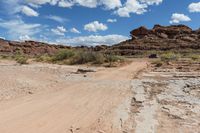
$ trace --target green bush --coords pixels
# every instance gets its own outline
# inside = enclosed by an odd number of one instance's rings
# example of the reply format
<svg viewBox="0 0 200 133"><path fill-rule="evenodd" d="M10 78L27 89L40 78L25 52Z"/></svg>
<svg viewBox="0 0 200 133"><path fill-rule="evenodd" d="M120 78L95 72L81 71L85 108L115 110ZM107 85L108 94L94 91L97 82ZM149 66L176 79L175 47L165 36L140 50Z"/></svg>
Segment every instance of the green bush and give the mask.
<svg viewBox="0 0 200 133"><path fill-rule="evenodd" d="M52 59L52 57L48 55L44 55L36 57L35 61L36 60L38 62L50 62Z"/></svg>
<svg viewBox="0 0 200 133"><path fill-rule="evenodd" d="M17 63L22 64L28 64L28 63L27 60L28 62L28 57L27 57L22 53L24 52L18 51L13 57Z"/></svg>
<svg viewBox="0 0 200 133"><path fill-rule="evenodd" d="M10 56L4 55L0 55L0 59L8 59L9 57Z"/></svg>
<svg viewBox="0 0 200 133"><path fill-rule="evenodd" d="M78 51L78 53L77 51L75 55L71 60L71 64L84 64L88 63L101 64L104 62L104 58L103 54L90 51Z"/></svg>
<svg viewBox="0 0 200 133"><path fill-rule="evenodd" d="M122 57L110 54L105 56L106 57L106 61L110 63L111 62L118 62L116 61L120 62L124 60Z"/></svg>
<svg viewBox="0 0 200 133"><path fill-rule="evenodd" d="M167 62L176 60L180 58L180 55L178 54L176 54L172 52L167 52L169 53L162 54L161 57L161 61L167 61Z"/></svg>
<svg viewBox="0 0 200 133"><path fill-rule="evenodd" d="M24 56L18 56L14 59L18 62L16 63L23 64L28 64L28 61L27 63L28 58Z"/></svg>
<svg viewBox="0 0 200 133"><path fill-rule="evenodd" d="M188 57L195 61L200 59L200 55L196 54L192 54Z"/></svg>
<svg viewBox="0 0 200 133"><path fill-rule="evenodd" d="M109 63L109 67L114 65L112 64L115 62L123 62L124 60L124 58L122 57L111 54L108 54L104 57L106 58L106 62Z"/></svg>
<svg viewBox="0 0 200 133"><path fill-rule="evenodd" d="M65 59L69 59L69 58L74 56L75 55L74 51L70 50L62 50L60 51L53 56L52 59L53 62L67 60Z"/></svg>
<svg viewBox="0 0 200 133"><path fill-rule="evenodd" d="M68 64L72 65L79 64L85 64L89 63L94 64L99 64L108 63L109 61L110 65L112 62L122 61L124 59L118 56L112 55L107 55L100 52L89 51L83 50L62 50L60 51L54 55L51 56L47 55L43 55L36 58L36 61L41 62L49 62L63 64Z"/></svg>
<svg viewBox="0 0 200 133"><path fill-rule="evenodd" d="M96 64L103 64L105 61L106 60L104 55L101 53L97 53L92 56L94 56L94 60L93 63Z"/></svg>

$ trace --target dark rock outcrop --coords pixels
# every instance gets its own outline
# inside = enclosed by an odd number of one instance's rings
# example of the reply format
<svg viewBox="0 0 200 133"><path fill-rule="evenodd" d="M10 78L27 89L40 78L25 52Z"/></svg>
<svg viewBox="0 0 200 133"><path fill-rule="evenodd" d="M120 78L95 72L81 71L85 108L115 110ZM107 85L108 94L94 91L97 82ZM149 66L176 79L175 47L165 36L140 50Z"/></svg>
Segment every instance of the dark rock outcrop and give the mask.
<svg viewBox="0 0 200 133"><path fill-rule="evenodd" d="M152 29L148 29L142 26L137 29L131 31L131 39L112 46L108 49L113 51L117 54L124 55L134 55L139 53L143 53L145 51L152 50L161 51L172 50L176 50L181 51L189 49L200 50L200 30L193 30L187 26L183 25L179 25L165 26L155 25Z"/></svg>

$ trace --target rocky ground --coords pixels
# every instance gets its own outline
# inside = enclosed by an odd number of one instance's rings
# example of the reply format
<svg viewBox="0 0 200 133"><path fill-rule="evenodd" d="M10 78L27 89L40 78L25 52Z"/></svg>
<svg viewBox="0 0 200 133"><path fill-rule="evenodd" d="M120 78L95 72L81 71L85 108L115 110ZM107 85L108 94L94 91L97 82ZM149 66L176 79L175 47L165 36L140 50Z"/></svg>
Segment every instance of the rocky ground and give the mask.
<svg viewBox="0 0 200 133"><path fill-rule="evenodd" d="M32 63L28 65L19 65L14 62L8 61L0 61L0 127L0 132L5 133L14 133L18 132L23 133L41 133L45 132L52 133L132 133L175 133L179 132L184 133L198 133L200 129L200 64L196 62L192 64L187 61L181 61L157 68L150 66L148 61L143 59L138 59L129 64L121 67L113 68L78 66L66 66L38 63Z"/></svg>
<svg viewBox="0 0 200 133"><path fill-rule="evenodd" d="M200 64L189 65L190 69L176 69L175 65L176 66L182 66L183 68L188 66L188 63L184 62L180 62L173 65L165 66L161 68L153 68L152 70L148 70L142 73L138 79L135 79L131 81L133 94L134 96L131 101L131 114L134 125L132 131L138 133L148 132L155 133L153 132L162 133L175 133L179 132L184 133L198 133L200 130L199 126L200 124L200 74L199 67L200 69Z"/></svg>

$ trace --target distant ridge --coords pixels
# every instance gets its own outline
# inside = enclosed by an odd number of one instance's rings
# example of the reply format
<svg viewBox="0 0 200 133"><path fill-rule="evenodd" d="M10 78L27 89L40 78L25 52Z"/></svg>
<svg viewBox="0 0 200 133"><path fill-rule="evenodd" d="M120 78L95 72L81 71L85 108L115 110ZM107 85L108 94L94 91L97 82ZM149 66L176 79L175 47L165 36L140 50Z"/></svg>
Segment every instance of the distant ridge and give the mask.
<svg viewBox="0 0 200 133"><path fill-rule="evenodd" d="M18 53L16 52L21 52L25 54L35 56L35 55L48 54L53 54L58 51L58 50L67 48L68 49L72 47L61 45L51 45L46 43L33 41L17 42L19 41L10 41L2 39L0 39L0 54L8 54L10 55Z"/></svg>
<svg viewBox="0 0 200 133"><path fill-rule="evenodd" d="M46 43L33 41L28 41L22 42L3 40L5 39L0 39L0 54L14 54L20 51L21 52L28 55L32 55L53 54L59 50L64 49L72 49L70 48L79 49L87 49L96 51L107 52L111 52L120 55L133 55L144 52L145 51L150 51L154 50L159 51L164 51L171 50L182 51L190 49L196 50L200 50L200 29L196 30L192 30L190 27L183 25L176 25L166 26L156 25L151 29L147 29L146 27L142 26L138 28L133 30L130 32L131 38L131 39L125 41L115 45L111 46L101 45L94 47L81 46L75 47L68 46L62 45L54 45Z"/></svg>

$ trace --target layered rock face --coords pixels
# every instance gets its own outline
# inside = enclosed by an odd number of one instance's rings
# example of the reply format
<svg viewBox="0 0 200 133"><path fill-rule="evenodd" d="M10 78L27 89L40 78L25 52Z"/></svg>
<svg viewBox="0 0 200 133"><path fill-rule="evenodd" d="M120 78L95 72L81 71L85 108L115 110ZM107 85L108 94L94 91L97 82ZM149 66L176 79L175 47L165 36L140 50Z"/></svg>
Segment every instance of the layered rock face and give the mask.
<svg viewBox="0 0 200 133"><path fill-rule="evenodd" d="M141 52L147 50L159 50L163 51L168 50L176 50L199 49L200 51L200 29L194 31L190 28L184 25L179 25L165 26L155 25L152 30L151 28L150 30L143 26L130 32L132 39L125 41L111 47L110 49L114 51L115 53L123 55L133 55L139 52Z"/></svg>
<svg viewBox="0 0 200 133"><path fill-rule="evenodd" d="M13 41L9 41L1 39L0 40L0 54L10 55L15 54L18 52L21 52L28 55L32 56L46 54L50 54L50 55L55 53L56 52L61 49L68 49L71 47L59 45L50 45L45 43L32 41L19 42Z"/></svg>

